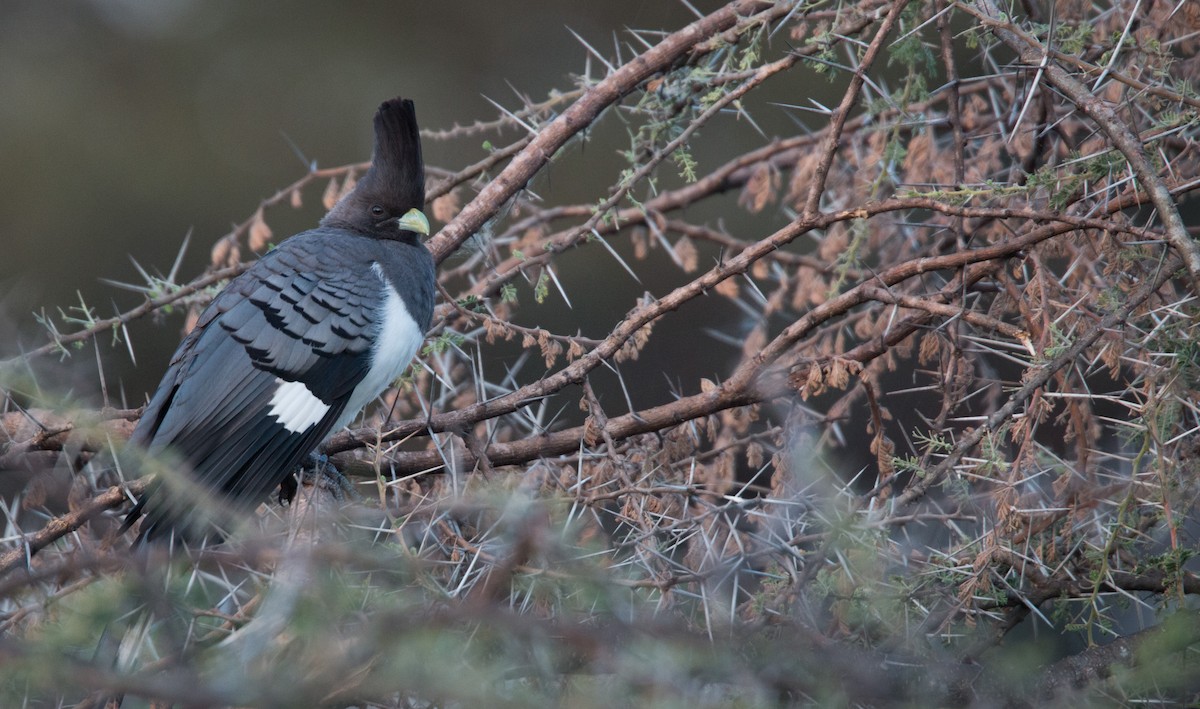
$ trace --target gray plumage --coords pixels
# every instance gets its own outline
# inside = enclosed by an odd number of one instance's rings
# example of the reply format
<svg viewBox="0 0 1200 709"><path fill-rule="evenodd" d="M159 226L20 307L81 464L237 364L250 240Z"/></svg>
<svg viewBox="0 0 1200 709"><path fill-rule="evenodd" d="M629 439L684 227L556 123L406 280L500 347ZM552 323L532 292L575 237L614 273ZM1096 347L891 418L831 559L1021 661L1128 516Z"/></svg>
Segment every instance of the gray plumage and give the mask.
<svg viewBox="0 0 1200 709"><path fill-rule="evenodd" d="M219 293L180 346L133 434L132 444L181 463L182 485L153 485L127 518L127 527L144 515L139 541L172 536L195 541L210 535L213 521L197 509L196 493L215 499L222 513L243 514L264 499L338 426L343 424L403 370L430 324L434 300L434 263L405 218L424 204L424 179L415 116L411 102L397 99L383 104L376 116L376 145L372 166L347 196L322 220L321 227L287 239Z"/></svg>

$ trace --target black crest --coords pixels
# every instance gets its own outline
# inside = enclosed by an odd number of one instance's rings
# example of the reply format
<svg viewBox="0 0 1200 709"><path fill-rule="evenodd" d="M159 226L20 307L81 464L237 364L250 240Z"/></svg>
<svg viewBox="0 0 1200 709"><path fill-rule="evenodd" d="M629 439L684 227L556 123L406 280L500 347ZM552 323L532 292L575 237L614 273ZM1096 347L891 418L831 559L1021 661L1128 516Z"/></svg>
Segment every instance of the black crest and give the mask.
<svg viewBox="0 0 1200 709"><path fill-rule="evenodd" d="M411 209L420 209L424 206L425 188L424 171L418 127L413 102L400 97L384 102L374 116L375 144L371 166L358 182L353 191L344 197L322 220L322 224L348 227L361 232L375 232L377 236L388 238L395 225L380 229L382 219L370 209L376 206L383 207L385 216L393 218L400 217Z"/></svg>
<svg viewBox="0 0 1200 709"><path fill-rule="evenodd" d="M394 196L403 208L421 208L424 202L425 184L423 164L419 134L413 101L396 97L382 104L374 117L375 143L372 165L359 184L366 183L377 185L376 189Z"/></svg>

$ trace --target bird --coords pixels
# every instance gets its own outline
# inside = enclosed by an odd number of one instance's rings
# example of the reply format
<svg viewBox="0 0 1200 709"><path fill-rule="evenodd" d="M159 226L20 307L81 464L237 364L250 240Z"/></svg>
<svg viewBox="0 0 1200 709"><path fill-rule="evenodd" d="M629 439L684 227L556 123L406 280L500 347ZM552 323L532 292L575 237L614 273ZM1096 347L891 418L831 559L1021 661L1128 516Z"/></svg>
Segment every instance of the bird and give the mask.
<svg viewBox="0 0 1200 709"><path fill-rule="evenodd" d="M246 516L287 479L329 435L345 426L409 367L431 323L435 294L435 265L421 238L429 235L429 223L423 212L426 185L414 102L400 97L382 103L375 115L373 161L349 193L333 206L316 228L287 238L223 288L214 298L180 344L129 440L140 456L157 460L160 472L125 518L123 532L142 520L134 546L157 541L196 544L224 538L224 527Z"/></svg>

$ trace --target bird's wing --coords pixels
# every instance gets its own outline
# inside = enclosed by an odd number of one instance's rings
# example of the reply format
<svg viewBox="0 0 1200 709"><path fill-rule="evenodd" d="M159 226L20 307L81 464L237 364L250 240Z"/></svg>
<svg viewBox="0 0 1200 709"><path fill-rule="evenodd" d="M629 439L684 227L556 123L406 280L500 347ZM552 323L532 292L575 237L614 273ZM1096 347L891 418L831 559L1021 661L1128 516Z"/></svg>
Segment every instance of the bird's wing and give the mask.
<svg viewBox="0 0 1200 709"><path fill-rule="evenodd" d="M301 239L289 247L293 238L230 284L214 301L172 359L171 367L140 421L134 440L152 451L170 451L191 474L184 479L219 499L242 507L259 503L329 432L342 413L353 389L370 368L372 334L376 331L382 282L366 267L332 269ZM185 495L165 495L166 499L156 490L144 508L143 537L152 537L179 526L187 505Z"/></svg>

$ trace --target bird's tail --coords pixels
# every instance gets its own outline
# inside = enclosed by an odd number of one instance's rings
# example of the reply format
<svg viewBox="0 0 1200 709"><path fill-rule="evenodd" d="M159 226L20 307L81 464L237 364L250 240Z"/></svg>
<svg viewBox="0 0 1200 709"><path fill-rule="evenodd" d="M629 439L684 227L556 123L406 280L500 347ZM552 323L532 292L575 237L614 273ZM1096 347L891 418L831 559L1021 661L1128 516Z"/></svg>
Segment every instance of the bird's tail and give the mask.
<svg viewBox="0 0 1200 709"><path fill-rule="evenodd" d="M153 619L152 613L143 606L137 608L106 626L97 645L94 662L97 667L110 668L116 676L131 674L139 666L140 658L148 638ZM118 709L123 705L124 693L105 689L96 692L77 707L102 707L106 709ZM125 620L131 621L126 625Z"/></svg>

